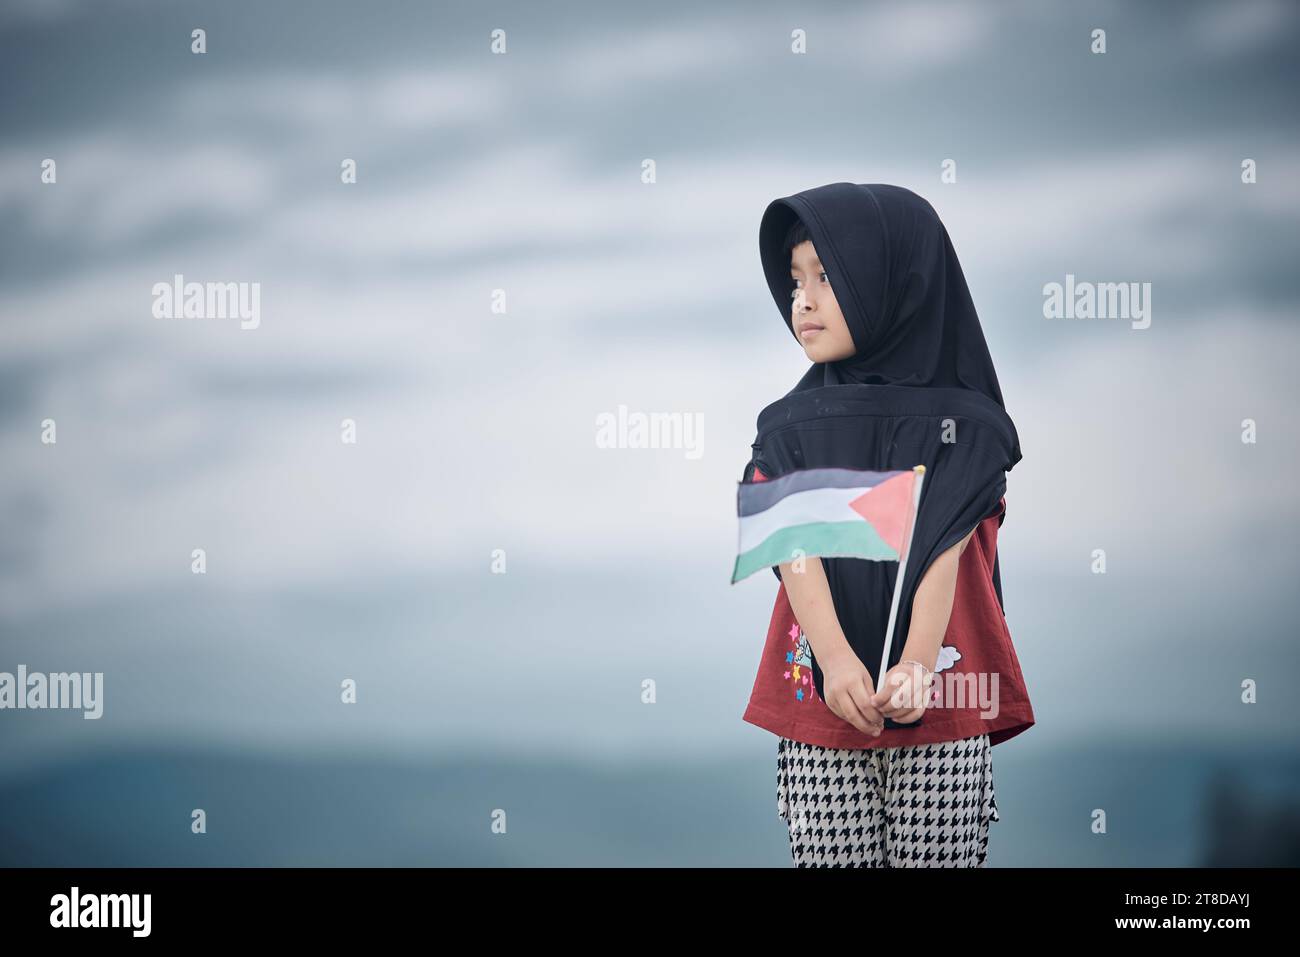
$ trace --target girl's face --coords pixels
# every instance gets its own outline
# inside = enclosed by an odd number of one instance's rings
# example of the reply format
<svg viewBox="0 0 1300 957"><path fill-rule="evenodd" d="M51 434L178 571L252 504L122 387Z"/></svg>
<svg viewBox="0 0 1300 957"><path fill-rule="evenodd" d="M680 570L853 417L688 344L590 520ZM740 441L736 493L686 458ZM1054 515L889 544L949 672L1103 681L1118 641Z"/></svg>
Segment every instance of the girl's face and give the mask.
<svg viewBox="0 0 1300 957"><path fill-rule="evenodd" d="M791 253L791 274L796 286L792 299L792 326L809 359L818 364L851 357L856 350L848 328L828 279L811 241L805 241L794 247Z"/></svg>

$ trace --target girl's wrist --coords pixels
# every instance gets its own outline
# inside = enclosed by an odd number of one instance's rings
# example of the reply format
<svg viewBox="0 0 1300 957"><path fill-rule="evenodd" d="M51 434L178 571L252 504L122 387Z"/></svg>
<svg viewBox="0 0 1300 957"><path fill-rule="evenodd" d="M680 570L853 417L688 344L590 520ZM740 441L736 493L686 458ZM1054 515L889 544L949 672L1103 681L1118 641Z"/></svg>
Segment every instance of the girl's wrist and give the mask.
<svg viewBox="0 0 1300 957"><path fill-rule="evenodd" d="M914 647L905 646L899 662L911 661L919 664L929 672L933 672L938 658L938 648L936 647L933 651L919 650Z"/></svg>
<svg viewBox="0 0 1300 957"><path fill-rule="evenodd" d="M899 664L910 664L923 671L923 677L928 677L933 675L933 669L926 665L922 662L912 658L904 658L900 660Z"/></svg>
<svg viewBox="0 0 1300 957"><path fill-rule="evenodd" d="M812 635L808 636L812 652L824 672L837 670L848 663L857 661L857 656L841 630L836 635L826 636L814 642ZM819 654L819 645L821 649Z"/></svg>
<svg viewBox="0 0 1300 957"><path fill-rule="evenodd" d="M856 661L857 657L848 644L846 639L842 648L837 647L834 651L826 655L818 656L814 649L814 656L818 661L823 673L836 671Z"/></svg>

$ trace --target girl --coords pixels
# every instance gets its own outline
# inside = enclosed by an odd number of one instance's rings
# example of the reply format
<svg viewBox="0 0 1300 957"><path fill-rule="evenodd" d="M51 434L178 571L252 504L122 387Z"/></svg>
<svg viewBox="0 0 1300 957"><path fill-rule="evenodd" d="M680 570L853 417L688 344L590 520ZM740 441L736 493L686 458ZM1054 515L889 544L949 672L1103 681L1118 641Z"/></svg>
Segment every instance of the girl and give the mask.
<svg viewBox="0 0 1300 957"><path fill-rule="evenodd" d="M1006 474L1021 458L1016 430L1005 408L975 309L946 230L930 203L901 186L834 183L775 200L766 208L760 228L760 252L768 283L783 319L813 365L789 393L763 410L743 482L761 481L804 468L893 470L927 466L903 579L894 639L885 675L879 665L899 563L811 557L773 568L781 584L745 720L777 734L777 808L788 827L796 866L977 867L986 864L989 821L1000 820L993 789L991 747L1031 727L1034 719L1003 611L995 536L1005 516Z"/></svg>

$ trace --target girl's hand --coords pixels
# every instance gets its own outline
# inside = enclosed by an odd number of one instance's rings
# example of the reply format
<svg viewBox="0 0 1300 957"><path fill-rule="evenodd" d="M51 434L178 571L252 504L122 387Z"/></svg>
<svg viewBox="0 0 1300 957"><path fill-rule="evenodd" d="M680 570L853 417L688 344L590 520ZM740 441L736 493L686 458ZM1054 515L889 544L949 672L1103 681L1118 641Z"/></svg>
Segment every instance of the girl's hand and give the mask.
<svg viewBox="0 0 1300 957"><path fill-rule="evenodd" d="M849 654L823 664L825 702L832 712L867 735L878 736L883 729L884 719L872 700L874 688L869 671L854 654Z"/></svg>
<svg viewBox="0 0 1300 957"><path fill-rule="evenodd" d="M873 695L872 703L882 715L898 723L913 723L921 718L931 697L930 692L934 674L925 672L920 666L909 662L901 662L885 674L881 690Z"/></svg>

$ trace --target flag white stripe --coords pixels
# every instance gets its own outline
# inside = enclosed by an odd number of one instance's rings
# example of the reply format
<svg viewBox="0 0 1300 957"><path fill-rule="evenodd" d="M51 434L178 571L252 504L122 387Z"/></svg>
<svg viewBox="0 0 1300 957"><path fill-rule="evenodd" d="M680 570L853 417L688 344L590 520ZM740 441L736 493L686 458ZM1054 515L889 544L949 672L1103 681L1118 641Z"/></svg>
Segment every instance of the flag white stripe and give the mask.
<svg viewBox="0 0 1300 957"><path fill-rule="evenodd" d="M820 522L866 521L847 504L872 488L870 487L851 488L820 488L794 493L783 498L770 508L758 513L740 518L739 552L743 554L760 544L774 532L787 527Z"/></svg>

